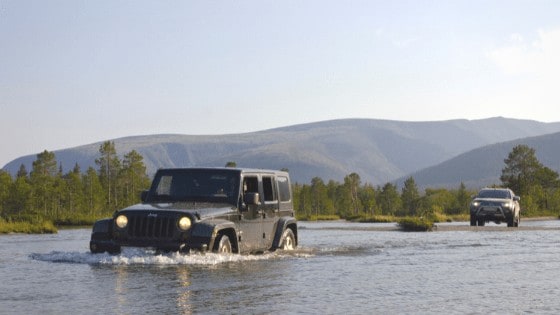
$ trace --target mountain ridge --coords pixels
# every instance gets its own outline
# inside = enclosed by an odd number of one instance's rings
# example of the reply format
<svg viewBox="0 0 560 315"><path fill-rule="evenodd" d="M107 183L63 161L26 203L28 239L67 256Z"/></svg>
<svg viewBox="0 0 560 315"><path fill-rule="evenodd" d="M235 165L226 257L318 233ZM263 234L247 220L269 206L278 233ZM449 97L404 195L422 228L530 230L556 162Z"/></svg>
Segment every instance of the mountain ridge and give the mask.
<svg viewBox="0 0 560 315"><path fill-rule="evenodd" d="M477 120L460 119L440 121L417 122L358 118L321 121L243 133L219 135L191 135L171 134L139 135L107 140L114 142L120 157L134 149L142 155L150 176L160 167L224 166L228 161L234 161L241 167L289 169L294 182L307 183L314 177L319 177L326 181L331 180L342 181L345 176L354 172L360 175L363 181L376 185L385 183L438 164L468 151L487 145L522 138L560 132L560 123L548 123L499 117ZM53 151L64 171L71 170L77 162L84 172L90 166L96 168L95 159L99 154L99 148L103 141L70 148ZM15 175L22 163L30 171L32 163L36 158L36 154L19 157L2 168Z"/></svg>
<svg viewBox="0 0 560 315"><path fill-rule="evenodd" d="M402 186L407 177L413 177L419 187L437 187L452 188L462 182L469 188L479 188L485 186L498 185L501 183L500 178L502 169L506 166L504 161L515 146L520 145L526 145L534 149L536 157L543 165L548 167L555 171L560 172L560 132L555 133L513 140L484 146L461 154L455 157L438 164L407 175L398 179L397 185Z"/></svg>

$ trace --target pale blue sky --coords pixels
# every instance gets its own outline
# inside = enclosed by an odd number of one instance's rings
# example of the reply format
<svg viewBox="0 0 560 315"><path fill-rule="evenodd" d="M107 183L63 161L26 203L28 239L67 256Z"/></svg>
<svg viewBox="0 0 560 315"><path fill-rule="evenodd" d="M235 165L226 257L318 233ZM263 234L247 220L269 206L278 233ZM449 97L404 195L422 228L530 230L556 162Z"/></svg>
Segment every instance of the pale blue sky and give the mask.
<svg viewBox="0 0 560 315"><path fill-rule="evenodd" d="M165 133L196 134L223 134L247 132L303 123L342 118L368 118L416 121L459 119L477 119L500 116L549 122L560 121L560 1L490 1L370 1L260 1L160 1L0 0L0 167L19 156L60 149L124 136Z"/></svg>

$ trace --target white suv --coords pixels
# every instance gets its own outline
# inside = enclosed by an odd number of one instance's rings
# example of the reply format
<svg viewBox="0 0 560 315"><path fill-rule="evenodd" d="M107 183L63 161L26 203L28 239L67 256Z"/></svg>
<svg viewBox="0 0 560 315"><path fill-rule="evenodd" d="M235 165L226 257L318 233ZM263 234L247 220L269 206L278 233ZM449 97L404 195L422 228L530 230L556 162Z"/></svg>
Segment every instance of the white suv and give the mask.
<svg viewBox="0 0 560 315"><path fill-rule="evenodd" d="M494 221L498 224L505 221L509 227L518 227L520 220L520 207L519 203L520 197L515 195L512 190L505 188L485 188L480 190L471 202L470 207L470 226L484 226L486 222Z"/></svg>

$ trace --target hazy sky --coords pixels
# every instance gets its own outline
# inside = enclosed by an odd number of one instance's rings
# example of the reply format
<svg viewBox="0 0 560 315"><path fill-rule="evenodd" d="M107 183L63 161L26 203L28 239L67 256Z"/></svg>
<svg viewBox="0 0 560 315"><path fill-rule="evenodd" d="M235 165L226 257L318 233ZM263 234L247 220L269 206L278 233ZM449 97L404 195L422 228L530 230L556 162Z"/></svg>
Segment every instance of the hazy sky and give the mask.
<svg viewBox="0 0 560 315"><path fill-rule="evenodd" d="M341 118L369 118L416 121L458 119L477 119L500 116L549 122L560 121L560 1L525 0L481 1L394 1L314 1L298 0L262 1L200 1L0 0L0 167L19 156L133 135L164 133L197 134L224 134L254 131L309 122Z"/></svg>

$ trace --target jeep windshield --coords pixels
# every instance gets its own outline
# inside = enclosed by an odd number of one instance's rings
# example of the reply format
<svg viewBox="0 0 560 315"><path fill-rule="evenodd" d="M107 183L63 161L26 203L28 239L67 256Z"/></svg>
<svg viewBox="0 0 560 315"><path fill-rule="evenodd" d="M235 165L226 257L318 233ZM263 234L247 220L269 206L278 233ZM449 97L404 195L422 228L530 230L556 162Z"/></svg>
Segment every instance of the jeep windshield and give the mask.
<svg viewBox="0 0 560 315"><path fill-rule="evenodd" d="M151 203L182 202L203 202L236 204L239 197L239 187L240 177L239 173L234 170L190 169L168 169L158 171L154 179L148 196L146 201Z"/></svg>

